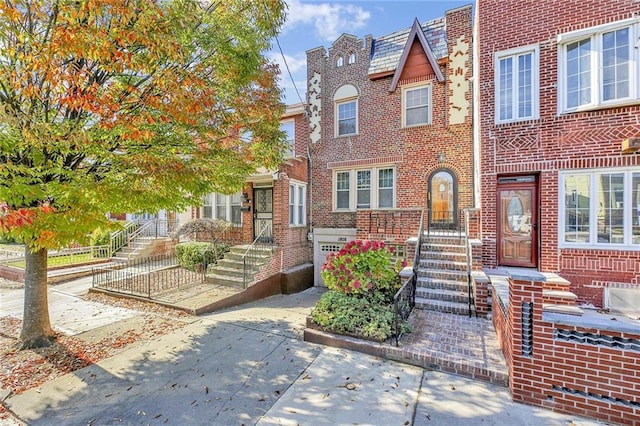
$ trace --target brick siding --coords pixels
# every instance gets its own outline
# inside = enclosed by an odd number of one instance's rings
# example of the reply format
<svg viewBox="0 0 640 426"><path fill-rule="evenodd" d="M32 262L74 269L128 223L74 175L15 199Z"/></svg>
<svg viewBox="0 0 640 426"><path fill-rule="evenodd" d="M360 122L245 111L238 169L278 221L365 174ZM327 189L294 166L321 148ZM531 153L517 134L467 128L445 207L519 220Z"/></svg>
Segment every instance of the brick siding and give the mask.
<svg viewBox="0 0 640 426"><path fill-rule="evenodd" d="M344 34L328 48L318 48L307 51L307 70L309 82L320 75L321 105L315 113L319 115L321 130L319 141L311 145L313 198L311 215L313 228L358 228L360 237L373 239L402 240L407 236L406 230L413 236L418 229L419 220L393 227L394 232L390 234L391 225L379 230L378 222L368 223L369 212L338 212L333 209L333 171L338 167L353 167L370 165L391 164L396 168L396 192L395 205L397 210L421 210L427 206L427 182L432 173L443 168L451 169L457 181L459 211L473 206L473 182L472 114L470 110L463 124L448 124L448 110L452 70L447 65L447 58L443 58L438 65L445 77L445 82L438 82L431 68L412 62L410 74L403 73L395 91L390 92L393 75L372 79L368 74L373 39L369 36L363 39ZM402 128L402 86L418 82L432 84L432 124L408 128ZM345 84L352 84L358 90L358 134L335 138L333 96ZM472 34L471 6L448 12L446 17L449 54L453 53L454 42L460 37L471 44ZM471 47L465 76L467 83L471 76ZM356 63L348 64L346 59L351 52L356 52ZM341 54L345 59L344 66L336 67L336 57ZM438 162L438 153L446 155L444 161ZM471 101L471 90L467 91L467 99ZM416 74L416 69L423 69L422 73ZM419 47L414 44L413 51Z"/></svg>
<svg viewBox="0 0 640 426"><path fill-rule="evenodd" d="M628 137L640 135L640 105L634 105L558 115L558 55L557 34L629 18L640 12L640 3L634 0L563 2L548 0L535 2L535 13L530 2L513 3L509 8L504 8L504 2L495 0L479 0L477 7L479 12L479 99L481 135L481 168L483 265L490 268L498 266L497 249L496 193L498 177L513 174L536 174L539 181L539 270L558 273L573 283L572 290L578 295L580 300L601 306L601 298L587 287L592 281L606 279L612 281L635 282L639 274L640 251L629 251L610 249L568 249L559 247L558 179L560 170L580 170L640 166L640 155L621 153L621 141ZM506 124L495 124L494 89L494 54L500 51L535 44L539 45L540 78L539 85L540 119Z"/></svg>

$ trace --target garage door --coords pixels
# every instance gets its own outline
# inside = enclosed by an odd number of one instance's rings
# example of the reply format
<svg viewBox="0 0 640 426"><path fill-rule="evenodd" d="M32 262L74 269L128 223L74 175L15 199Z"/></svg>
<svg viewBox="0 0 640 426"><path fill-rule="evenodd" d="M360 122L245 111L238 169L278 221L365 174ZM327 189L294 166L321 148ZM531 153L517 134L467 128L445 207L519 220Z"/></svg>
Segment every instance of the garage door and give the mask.
<svg viewBox="0 0 640 426"><path fill-rule="evenodd" d="M314 285L317 286L326 287L323 281L320 273L322 269L322 266L326 260L327 256L331 253L335 253L339 251L344 245L343 243L329 242L324 243L320 242L319 245L319 249L316 253L316 259L314 259Z"/></svg>

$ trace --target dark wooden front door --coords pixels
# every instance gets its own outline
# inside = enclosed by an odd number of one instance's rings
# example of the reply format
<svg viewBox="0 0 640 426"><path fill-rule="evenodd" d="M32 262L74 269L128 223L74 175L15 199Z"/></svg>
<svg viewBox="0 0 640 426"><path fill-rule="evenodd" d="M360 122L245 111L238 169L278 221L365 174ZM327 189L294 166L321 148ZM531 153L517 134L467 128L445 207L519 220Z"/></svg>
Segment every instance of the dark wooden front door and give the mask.
<svg viewBox="0 0 640 426"><path fill-rule="evenodd" d="M537 267L538 218L537 211L537 180L535 176L501 177L498 182L497 201L497 232L498 264L506 266L531 267Z"/></svg>
<svg viewBox="0 0 640 426"><path fill-rule="evenodd" d="M257 238L262 233L261 238L261 242L272 242L273 203L273 188L254 188L254 209L253 238Z"/></svg>

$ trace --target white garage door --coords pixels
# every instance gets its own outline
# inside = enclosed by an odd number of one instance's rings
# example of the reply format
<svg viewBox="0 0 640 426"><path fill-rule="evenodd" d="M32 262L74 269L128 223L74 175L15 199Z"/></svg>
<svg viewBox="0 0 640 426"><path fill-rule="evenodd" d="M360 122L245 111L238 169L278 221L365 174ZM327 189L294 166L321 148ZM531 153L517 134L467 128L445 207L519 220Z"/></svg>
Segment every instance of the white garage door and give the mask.
<svg viewBox="0 0 640 426"><path fill-rule="evenodd" d="M343 243L328 242L326 243L319 243L319 249L314 260L314 265L317 265L314 269L314 285L319 286L326 287L320 273L322 269L322 266L326 260L327 256L331 253L335 253L339 251L344 245Z"/></svg>

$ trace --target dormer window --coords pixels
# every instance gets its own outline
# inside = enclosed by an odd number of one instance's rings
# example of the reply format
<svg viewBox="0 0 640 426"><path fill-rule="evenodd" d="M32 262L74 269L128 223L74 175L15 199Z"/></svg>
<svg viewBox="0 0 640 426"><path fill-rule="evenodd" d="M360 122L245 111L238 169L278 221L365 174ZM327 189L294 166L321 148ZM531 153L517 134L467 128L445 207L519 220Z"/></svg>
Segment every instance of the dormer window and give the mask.
<svg viewBox="0 0 640 426"><path fill-rule="evenodd" d="M342 67L344 64L344 59L342 55L338 55L337 57L336 64L337 67Z"/></svg>

